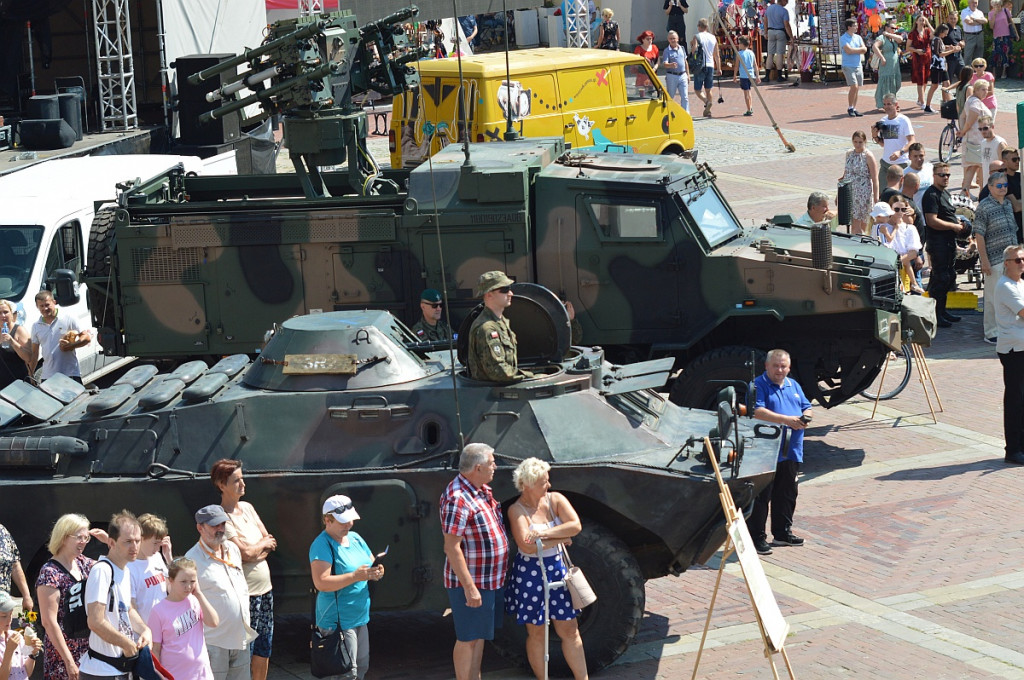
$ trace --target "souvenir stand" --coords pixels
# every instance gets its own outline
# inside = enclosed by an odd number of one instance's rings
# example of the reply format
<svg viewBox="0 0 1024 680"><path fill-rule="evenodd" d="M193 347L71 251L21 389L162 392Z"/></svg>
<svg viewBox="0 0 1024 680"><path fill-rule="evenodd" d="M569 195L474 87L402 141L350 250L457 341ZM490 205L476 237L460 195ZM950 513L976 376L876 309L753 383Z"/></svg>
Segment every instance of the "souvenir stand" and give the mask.
<svg viewBox="0 0 1024 680"><path fill-rule="evenodd" d="M800 71L802 80L810 83L817 75L819 82L842 79L839 39L845 30L845 18L856 12L856 2L850 10L848 0L826 0L808 1L798 0L797 7L797 40L787 60L791 69L795 66Z"/></svg>
<svg viewBox="0 0 1024 680"><path fill-rule="evenodd" d="M760 70L763 65L763 52L765 45L760 31L763 21L764 6L755 0L736 0L720 6L717 25L715 30L718 40L723 73L728 69L732 75L738 68L732 42L727 38L728 34L734 41L740 37L747 37L750 41L750 48L755 56L755 67Z"/></svg>

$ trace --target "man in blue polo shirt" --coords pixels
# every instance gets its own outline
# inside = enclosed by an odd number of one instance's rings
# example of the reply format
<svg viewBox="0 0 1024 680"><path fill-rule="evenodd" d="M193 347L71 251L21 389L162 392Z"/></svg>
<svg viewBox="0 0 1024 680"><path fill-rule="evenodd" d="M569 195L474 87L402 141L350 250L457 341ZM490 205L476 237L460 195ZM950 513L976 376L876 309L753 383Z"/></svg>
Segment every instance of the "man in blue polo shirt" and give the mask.
<svg viewBox="0 0 1024 680"><path fill-rule="evenodd" d="M747 526L759 554L766 555L773 553L768 543L765 529L770 505L773 545L802 546L805 540L792 534L792 525L797 497L797 474L803 459L803 447L804 431L812 416L811 405L799 384L788 377L791 365L790 355L785 350L775 349L768 353L765 363L765 372L754 380L756 391L754 418L782 426L783 434L774 481L765 488L754 501L752 512L747 520Z"/></svg>

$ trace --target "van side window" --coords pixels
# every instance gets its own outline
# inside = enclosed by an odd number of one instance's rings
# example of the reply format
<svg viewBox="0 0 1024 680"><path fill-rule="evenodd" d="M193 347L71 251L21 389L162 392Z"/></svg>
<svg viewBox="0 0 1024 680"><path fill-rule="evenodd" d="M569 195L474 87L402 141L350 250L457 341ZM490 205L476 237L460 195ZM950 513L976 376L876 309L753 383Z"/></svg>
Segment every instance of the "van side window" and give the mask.
<svg viewBox="0 0 1024 680"><path fill-rule="evenodd" d="M603 240L614 240L661 239L660 220L656 205L632 205L619 203L593 202L589 203L592 218L599 230Z"/></svg>
<svg viewBox="0 0 1024 680"><path fill-rule="evenodd" d="M80 226L78 220L72 220L59 228L50 245L47 256L45 273L47 277L51 276L56 269L66 268L78 272L82 265L82 244L80 236Z"/></svg>
<svg viewBox="0 0 1024 680"><path fill-rule="evenodd" d="M624 80L626 87L627 97L627 101L632 102L649 100L656 90L655 89L648 72L642 63L624 64Z"/></svg>

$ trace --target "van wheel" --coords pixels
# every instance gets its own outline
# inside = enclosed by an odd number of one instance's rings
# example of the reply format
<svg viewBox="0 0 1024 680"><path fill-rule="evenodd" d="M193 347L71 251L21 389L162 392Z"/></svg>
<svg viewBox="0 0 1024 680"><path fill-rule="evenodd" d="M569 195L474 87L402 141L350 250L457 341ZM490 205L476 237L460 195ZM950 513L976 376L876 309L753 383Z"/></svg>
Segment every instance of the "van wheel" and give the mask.
<svg viewBox="0 0 1024 680"><path fill-rule="evenodd" d="M645 581L637 561L624 543L601 524L583 518L583 531L575 537L569 550L572 562L582 570L597 596L597 601L582 611L577 619L584 648L588 671L592 675L611 664L622 655L633 641L639 630L645 607ZM493 644L505 659L524 668L529 668L525 652L526 628L516 623L514 616L506 616L503 627L496 633ZM561 651L561 643L552 627L550 638L550 671L553 676L572 677Z"/></svg>
<svg viewBox="0 0 1024 680"><path fill-rule="evenodd" d="M735 383L738 398L743 401L746 395L745 385L762 370L766 354L762 351L751 347L735 346L727 346L706 352L687 364L671 386L670 399L675 404L686 407L709 409L717 408L715 401L720 390L728 386L727 381L743 382L744 388Z"/></svg>
<svg viewBox="0 0 1024 680"><path fill-rule="evenodd" d="M115 254L115 230L116 214L113 209L104 209L96 213L91 225L88 248L89 276L105 280L89 287L88 300L94 324L103 340L103 329L111 329L115 323L113 298L106 293L111 292L109 285Z"/></svg>
<svg viewBox="0 0 1024 680"><path fill-rule="evenodd" d="M665 148L661 153L661 155L679 155L683 153L684 149L677 145L671 145Z"/></svg>

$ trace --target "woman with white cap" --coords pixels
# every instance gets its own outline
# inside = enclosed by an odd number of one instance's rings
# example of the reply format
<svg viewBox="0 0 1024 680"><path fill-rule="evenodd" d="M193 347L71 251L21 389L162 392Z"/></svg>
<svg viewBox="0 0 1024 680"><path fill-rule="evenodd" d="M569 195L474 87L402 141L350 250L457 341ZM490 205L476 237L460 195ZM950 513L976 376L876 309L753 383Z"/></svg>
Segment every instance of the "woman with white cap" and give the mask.
<svg viewBox="0 0 1024 680"><path fill-rule="evenodd" d="M322 509L322 518L325 528L312 542L309 552L312 580L318 591L316 602L316 625L324 635L339 629L343 632L345 643L354 661L351 671L344 675L332 676L332 680L361 680L367 672L369 657L367 625L369 618L370 601L367 580L379 581L385 572L382 565L373 566L374 556L361 536L350 529L359 517L350 498L343 495L335 495L326 500Z"/></svg>
<svg viewBox="0 0 1024 680"><path fill-rule="evenodd" d="M0 591L0 676L9 680L27 680L32 674L35 667L35 660L42 648L42 641L33 634L24 634L11 630L13 612L16 607L16 601L5 591Z"/></svg>

